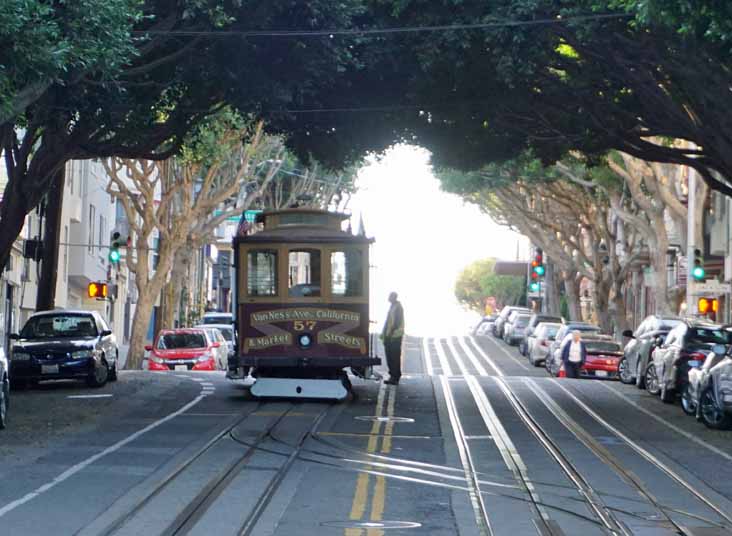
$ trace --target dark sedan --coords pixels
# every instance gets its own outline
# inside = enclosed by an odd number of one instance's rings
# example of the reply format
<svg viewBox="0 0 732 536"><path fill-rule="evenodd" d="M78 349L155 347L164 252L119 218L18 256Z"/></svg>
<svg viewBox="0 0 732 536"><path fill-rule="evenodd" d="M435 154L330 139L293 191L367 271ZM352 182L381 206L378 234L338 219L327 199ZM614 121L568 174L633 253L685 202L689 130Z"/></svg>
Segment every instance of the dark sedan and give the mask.
<svg viewBox="0 0 732 536"><path fill-rule="evenodd" d="M9 337L16 341L12 347L10 362L10 377L14 386L25 386L45 380L72 379L84 379L90 387L98 387L117 379L117 368L118 350L115 337L102 317L97 311L78 311L54 310L34 314L28 320L19 334L14 334Z"/></svg>

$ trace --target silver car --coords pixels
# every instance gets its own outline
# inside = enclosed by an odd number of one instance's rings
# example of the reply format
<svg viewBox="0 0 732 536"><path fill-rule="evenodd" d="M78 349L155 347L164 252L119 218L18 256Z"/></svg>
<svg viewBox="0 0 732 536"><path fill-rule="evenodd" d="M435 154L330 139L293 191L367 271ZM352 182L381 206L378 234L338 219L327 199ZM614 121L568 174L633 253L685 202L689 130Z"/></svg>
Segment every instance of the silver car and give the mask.
<svg viewBox="0 0 732 536"><path fill-rule="evenodd" d="M504 327L504 334L503 339L510 345L517 345L519 341L524 335L524 333L528 325L531 315L524 313L516 312L509 315L509 320Z"/></svg>
<svg viewBox="0 0 732 536"><path fill-rule="evenodd" d="M195 327L205 329L214 328L219 330L225 339L228 355L230 357L234 355L235 347L235 338L233 326L230 324L202 324Z"/></svg>
<svg viewBox="0 0 732 536"><path fill-rule="evenodd" d="M196 327L197 329L201 329L205 332L208 339L209 345L211 345L216 342L220 345L213 348L216 355L217 370L227 370L228 368L229 347L225 338L220 329L214 325L201 325Z"/></svg>
<svg viewBox="0 0 732 536"><path fill-rule="evenodd" d="M638 388L645 388L645 372L650 361L653 350L662 344L670 330L677 326L682 320L677 317L672 317L651 315L646 317L634 332L629 330L623 331L623 336L629 339L624 349L624 355L619 365L619 378L621 382L628 384L635 383Z"/></svg>
<svg viewBox="0 0 732 536"><path fill-rule="evenodd" d="M682 393L682 407L685 413L694 415L708 427L714 429L732 429L732 359L728 353L727 345L714 345L701 366L697 368L690 369L688 375L688 383Z"/></svg>
<svg viewBox="0 0 732 536"><path fill-rule="evenodd" d="M505 306L500 312L493 325L493 335L499 338L503 338L503 332L504 326L510 314L516 311L523 313L531 313L532 311L524 307L512 306Z"/></svg>
<svg viewBox="0 0 732 536"><path fill-rule="evenodd" d="M551 344L555 339L557 333L563 324L557 323L543 323L538 324L527 340L528 354L528 358L532 365L539 366L545 361Z"/></svg>

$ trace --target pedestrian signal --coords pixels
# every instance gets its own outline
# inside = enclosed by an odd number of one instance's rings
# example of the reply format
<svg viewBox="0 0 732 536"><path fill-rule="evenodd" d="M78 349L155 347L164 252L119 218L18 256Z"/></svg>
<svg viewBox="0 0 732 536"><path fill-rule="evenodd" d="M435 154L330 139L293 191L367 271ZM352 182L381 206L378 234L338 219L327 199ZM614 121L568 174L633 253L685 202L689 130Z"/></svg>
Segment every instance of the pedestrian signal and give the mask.
<svg viewBox="0 0 732 536"><path fill-rule="evenodd" d="M695 281L703 281L705 278L705 270L703 264L703 258L700 250L695 248L694 253L694 260L693 267L691 273L692 276Z"/></svg>
<svg viewBox="0 0 732 536"><path fill-rule="evenodd" d="M715 298L700 298L698 301L698 312L701 314L707 314L712 312L716 313L718 310L718 300Z"/></svg>
<svg viewBox="0 0 732 536"><path fill-rule="evenodd" d="M106 283L102 282L92 282L88 284L88 297L98 299L106 299L108 295L108 287Z"/></svg>

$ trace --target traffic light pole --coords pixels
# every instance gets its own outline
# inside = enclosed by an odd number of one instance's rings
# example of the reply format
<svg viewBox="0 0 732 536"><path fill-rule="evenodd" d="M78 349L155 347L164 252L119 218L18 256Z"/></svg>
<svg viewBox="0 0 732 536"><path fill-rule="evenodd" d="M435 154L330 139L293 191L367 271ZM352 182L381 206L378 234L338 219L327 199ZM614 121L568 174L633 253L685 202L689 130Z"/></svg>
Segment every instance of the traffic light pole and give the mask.
<svg viewBox="0 0 732 536"><path fill-rule="evenodd" d="M696 223L695 219L696 195L696 171L693 169L689 169L688 184L687 223L687 272L686 295L686 302L687 306L686 313L689 316L693 316L696 311L696 306L693 291L693 283L694 279L693 274L696 244Z"/></svg>

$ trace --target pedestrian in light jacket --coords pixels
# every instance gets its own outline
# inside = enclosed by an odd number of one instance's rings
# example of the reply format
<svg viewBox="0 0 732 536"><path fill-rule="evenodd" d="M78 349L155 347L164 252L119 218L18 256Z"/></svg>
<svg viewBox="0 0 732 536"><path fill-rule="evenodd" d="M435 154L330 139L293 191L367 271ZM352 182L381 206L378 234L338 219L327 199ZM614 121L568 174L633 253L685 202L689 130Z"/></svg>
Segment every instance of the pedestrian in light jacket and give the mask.
<svg viewBox="0 0 732 536"><path fill-rule="evenodd" d="M398 296L396 292L392 292L389 296L390 307L382 334L390 377L385 383L391 385L398 385L401 375L401 355L402 339L404 335L404 313L402 305L398 300Z"/></svg>
<svg viewBox="0 0 732 536"><path fill-rule="evenodd" d="M586 348L584 343L581 339L581 331L575 330L572 334L572 340L565 344L562 350L561 356L565 372L567 378L579 378L580 370L586 359Z"/></svg>

